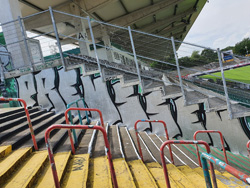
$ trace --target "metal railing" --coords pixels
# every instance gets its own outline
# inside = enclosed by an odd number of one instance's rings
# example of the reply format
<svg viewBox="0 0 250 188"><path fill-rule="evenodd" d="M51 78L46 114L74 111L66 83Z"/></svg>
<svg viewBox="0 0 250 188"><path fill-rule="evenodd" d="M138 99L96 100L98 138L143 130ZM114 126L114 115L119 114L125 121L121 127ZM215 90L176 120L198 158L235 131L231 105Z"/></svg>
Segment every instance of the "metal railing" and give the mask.
<svg viewBox="0 0 250 188"><path fill-rule="evenodd" d="M249 140L246 145L248 152L248 156L250 160L250 140Z"/></svg>
<svg viewBox="0 0 250 188"><path fill-rule="evenodd" d="M107 137L107 134L104 128L105 127L90 125L67 125L59 124L57 125L53 125L48 128L45 133L45 142L47 147L50 164L53 176L54 182L56 188L60 188L60 184L57 173L55 161L53 155L52 149L51 149L49 140L50 134L51 131L55 129L95 129L101 131L103 135L105 145L105 149L107 152L108 159L110 172L111 174L113 185L116 188L118 187L117 183L116 176L114 168L112 161L112 159L110 147Z"/></svg>
<svg viewBox="0 0 250 188"><path fill-rule="evenodd" d="M163 124L166 136L166 139L169 140L169 137L166 123L164 121L160 120L137 120L134 126L135 131L137 139L137 141L139 149L140 156L142 160L143 161L144 161L143 158L143 156L141 148L139 136L138 133L139 135L137 128L137 124L140 122L156 123L159 123ZM169 151L171 158L171 162L174 164L173 156L172 151L170 144L169 145Z"/></svg>
<svg viewBox="0 0 250 188"><path fill-rule="evenodd" d="M243 181L249 185L250 185L250 176L247 175L242 172L241 172L229 165L218 159L210 154L206 153L202 153L201 156L202 166L205 179L207 188L212 188L212 185L210 175L208 169L207 160L211 163L212 163L220 167L242 181Z"/></svg>
<svg viewBox="0 0 250 188"><path fill-rule="evenodd" d="M195 132L193 137L194 139L195 140L196 140L197 134L202 133L218 133L220 136L221 143L224 155L224 157L227 165L228 163L228 161L226 151L224 146L224 142L222 133L220 131L216 130L199 130ZM196 150L199 163L200 167L202 167L202 166L199 153L199 149L197 145L196 146Z"/></svg>
<svg viewBox="0 0 250 188"><path fill-rule="evenodd" d="M79 101L82 101L83 103L84 108L86 108L86 107L85 103L84 98L80 98L82 99L79 99L75 101L68 104L67 105L67 109L71 107L74 104L76 104L76 107L79 108ZM74 139L74 142L77 146L78 142L76 136L75 130L72 130ZM83 125L82 118L80 111L79 109L78 112L78 116L80 124ZM71 124L75 124L73 122L72 114L70 110L69 113L69 120ZM86 114L87 124L91 123L90 122L88 115L88 112L86 111L85 110ZM67 124L69 124L68 122Z"/></svg>
<svg viewBox="0 0 250 188"><path fill-rule="evenodd" d="M33 143L34 149L37 150L38 150L38 148L34 132L32 125L32 124L29 113L28 111L26 102L23 99L19 98L6 98L0 97L0 101L18 101L22 103L23 105L23 106L26 116L29 128Z"/></svg>
<svg viewBox="0 0 250 188"><path fill-rule="evenodd" d="M67 109L69 108L74 104L76 104L76 107L79 108L79 101L82 101L83 103L84 108L87 108L85 102L84 98L81 98L68 104L67 105ZM79 121L81 125L83 124L82 119L82 117L79 110L78 109L78 113ZM88 112L86 111L85 113L87 121L87 124L91 123L90 122L90 120L88 116ZM73 120L71 112L69 112L69 117L71 124L73 124Z"/></svg>
<svg viewBox="0 0 250 188"><path fill-rule="evenodd" d="M220 92L222 92L227 103L227 108L230 118L233 118L230 100L239 100L231 95L230 96L229 82L224 75L224 71L227 67L223 64L220 49L215 49L195 44L185 42L171 38L167 38L171 35L161 36L157 35L135 30L128 27L123 27L107 23L84 17L77 16L49 8L49 10L44 11L9 22L0 24L3 30L6 40L6 48L11 52L14 65L13 70L19 69L20 74L27 74L31 72L62 65L66 68L70 66L65 59L68 55L69 49L75 50L75 45L82 46L86 46L86 51L80 50L77 55L79 62L83 62L81 57L85 56L92 60L96 66L95 70L100 72L102 79L109 79L113 76L106 77L102 70L104 65L108 69L108 62L115 62L119 68L120 64L132 68L133 78L138 80L141 90L141 95L145 90L145 71L149 79L156 80L152 72L156 70L161 73L166 73L166 70L173 70L167 75L178 80L175 84L181 87L182 94L185 102L187 86L182 82L187 76L201 72L205 75L216 76L208 70L212 68L206 65L213 61L217 71L221 71L221 76L217 76L223 82L220 86ZM43 23L46 27L46 31L39 31L39 20L45 17L49 17L52 19L43 19ZM106 60L99 59L103 54L97 50L102 47L107 56ZM248 60L250 58L235 56L235 62L240 64L239 59ZM90 51L89 46L93 47L94 53L93 58L88 51ZM37 45L36 53L31 49L31 45ZM96 38L102 38L103 43L96 43ZM73 30L75 34L73 35L63 32ZM59 29L63 24L68 29ZM123 72L128 74L127 70L122 68ZM84 34L84 37L79 37L79 33ZM202 57L203 59L196 59L196 56ZM11 74L7 72L10 77L17 74ZM231 79L230 82L240 82ZM20 50L11 50L15 48L16 47ZM118 74L115 70L112 74ZM149 68L146 72L144 67ZM196 90L202 92L201 88ZM163 81L157 78L157 81ZM22 67L18 66L23 63ZM209 56L205 54L213 54ZM236 94L241 96L241 93ZM199 66L194 68L193 66Z"/></svg>
<svg viewBox="0 0 250 188"><path fill-rule="evenodd" d="M70 121L68 117L68 114L70 114L70 111L74 110L75 111L95 111L99 113L101 125L104 129L104 124L103 117L101 111L97 109L87 108L68 108L67 110L66 108L65 114L66 124L69 124ZM74 139L74 143L73 140L69 140L71 141L72 150L73 154L75 150L74 145L78 145L78 141L75 130L73 128L72 130ZM72 134L69 134L70 138L72 137L70 135Z"/></svg>
<svg viewBox="0 0 250 188"><path fill-rule="evenodd" d="M167 187L168 188L172 187L170 185L170 183L167 168L164 156L164 149L166 145L175 144L200 144L205 146L208 154L209 152L209 155L211 151L209 145L204 141L200 140L196 141L197 140L192 141L188 140L168 140L170 141L166 141L161 145L160 152L162 165L164 173L166 183ZM212 176L214 188L215 187L217 188L217 185L216 178L213 165L211 161L210 162L210 169Z"/></svg>

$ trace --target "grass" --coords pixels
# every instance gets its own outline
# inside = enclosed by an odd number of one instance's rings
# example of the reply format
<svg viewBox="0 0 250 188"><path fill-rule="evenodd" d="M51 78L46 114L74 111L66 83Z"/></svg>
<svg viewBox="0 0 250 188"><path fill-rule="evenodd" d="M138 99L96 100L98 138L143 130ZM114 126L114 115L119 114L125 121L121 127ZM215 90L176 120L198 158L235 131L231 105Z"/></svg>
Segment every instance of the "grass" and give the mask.
<svg viewBox="0 0 250 188"><path fill-rule="evenodd" d="M228 79L234 80L248 84L250 84L250 66L246 66L238 68L237 68L225 71L224 72L225 78ZM201 78L212 79L215 81L217 80L215 79L220 79L221 75L221 72L216 72L218 73L212 73L213 75L206 75L202 76L201 77ZM214 75L215 75L220 77L216 77L214 76L213 76Z"/></svg>

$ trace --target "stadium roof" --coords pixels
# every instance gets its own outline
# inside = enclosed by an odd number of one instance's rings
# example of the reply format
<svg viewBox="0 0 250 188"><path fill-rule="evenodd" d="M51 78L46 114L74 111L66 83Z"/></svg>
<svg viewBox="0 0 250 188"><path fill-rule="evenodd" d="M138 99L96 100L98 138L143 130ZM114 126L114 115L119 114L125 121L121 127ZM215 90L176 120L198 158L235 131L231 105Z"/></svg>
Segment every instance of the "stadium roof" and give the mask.
<svg viewBox="0 0 250 188"><path fill-rule="evenodd" d="M50 6L55 9L61 11L80 16L89 16L97 20L102 21L121 26L130 26L135 29L167 37L174 36L176 39L183 40L192 26L206 2L206 0L52 0L44 0L40 1L34 0L19 0L22 14L22 16L26 16L35 13L45 10ZM66 28L58 28L61 30L67 30L67 27L72 27L71 23L69 24L59 25ZM29 30L29 24L27 21L25 24L27 30ZM39 33L39 26L37 26L37 30ZM42 24L41 22L36 24ZM41 28L45 25L41 25ZM44 32L41 29L40 32Z"/></svg>

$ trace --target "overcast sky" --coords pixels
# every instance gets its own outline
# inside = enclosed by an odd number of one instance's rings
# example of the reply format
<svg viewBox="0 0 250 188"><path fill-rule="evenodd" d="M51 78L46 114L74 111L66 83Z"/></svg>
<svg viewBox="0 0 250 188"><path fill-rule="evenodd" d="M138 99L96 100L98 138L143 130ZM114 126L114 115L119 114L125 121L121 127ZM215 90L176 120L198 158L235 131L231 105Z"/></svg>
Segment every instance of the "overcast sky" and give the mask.
<svg viewBox="0 0 250 188"><path fill-rule="evenodd" d="M185 41L202 45L209 47L216 48L224 48L231 45L231 46L242 40L243 38L250 37L250 0L209 0L204 7L185 39Z"/></svg>

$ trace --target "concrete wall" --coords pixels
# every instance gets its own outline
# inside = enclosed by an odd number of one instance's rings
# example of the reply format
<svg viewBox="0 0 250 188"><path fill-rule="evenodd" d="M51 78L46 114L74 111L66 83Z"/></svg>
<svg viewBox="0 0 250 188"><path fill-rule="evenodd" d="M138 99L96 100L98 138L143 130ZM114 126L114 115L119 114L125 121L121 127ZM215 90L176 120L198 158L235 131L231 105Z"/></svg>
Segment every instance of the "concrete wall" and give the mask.
<svg viewBox="0 0 250 188"><path fill-rule="evenodd" d="M27 101L28 105L32 106L36 105L40 105L50 111L64 112L67 104L81 97L85 98L86 103L89 108L97 108L101 110L104 116L104 121L113 124L125 125L132 129L137 119L156 119L166 121L168 128L170 137L188 139L192 139L193 135L196 130L213 129L222 131L227 144L227 148L236 153L239 152L246 155L246 143L249 139L243 129L241 124L238 119L232 120L228 120L228 115L226 111L205 113L203 104L198 104L190 106L184 107L182 97L168 100L162 100L160 91L148 93L143 96L138 95L138 89L136 86L132 87L122 88L119 80L103 82L99 76L93 76L82 77L80 69L77 69L66 72L62 69L55 68L44 70L35 74L24 75L16 79L19 89L19 97ZM164 132L162 126L155 124L153 126L149 124L139 125L140 130L146 129L154 133L161 134ZM206 134L198 136L198 139L204 139L212 145L220 147L219 136L211 134L211 138ZM93 120L98 118L96 113L91 113Z"/></svg>

